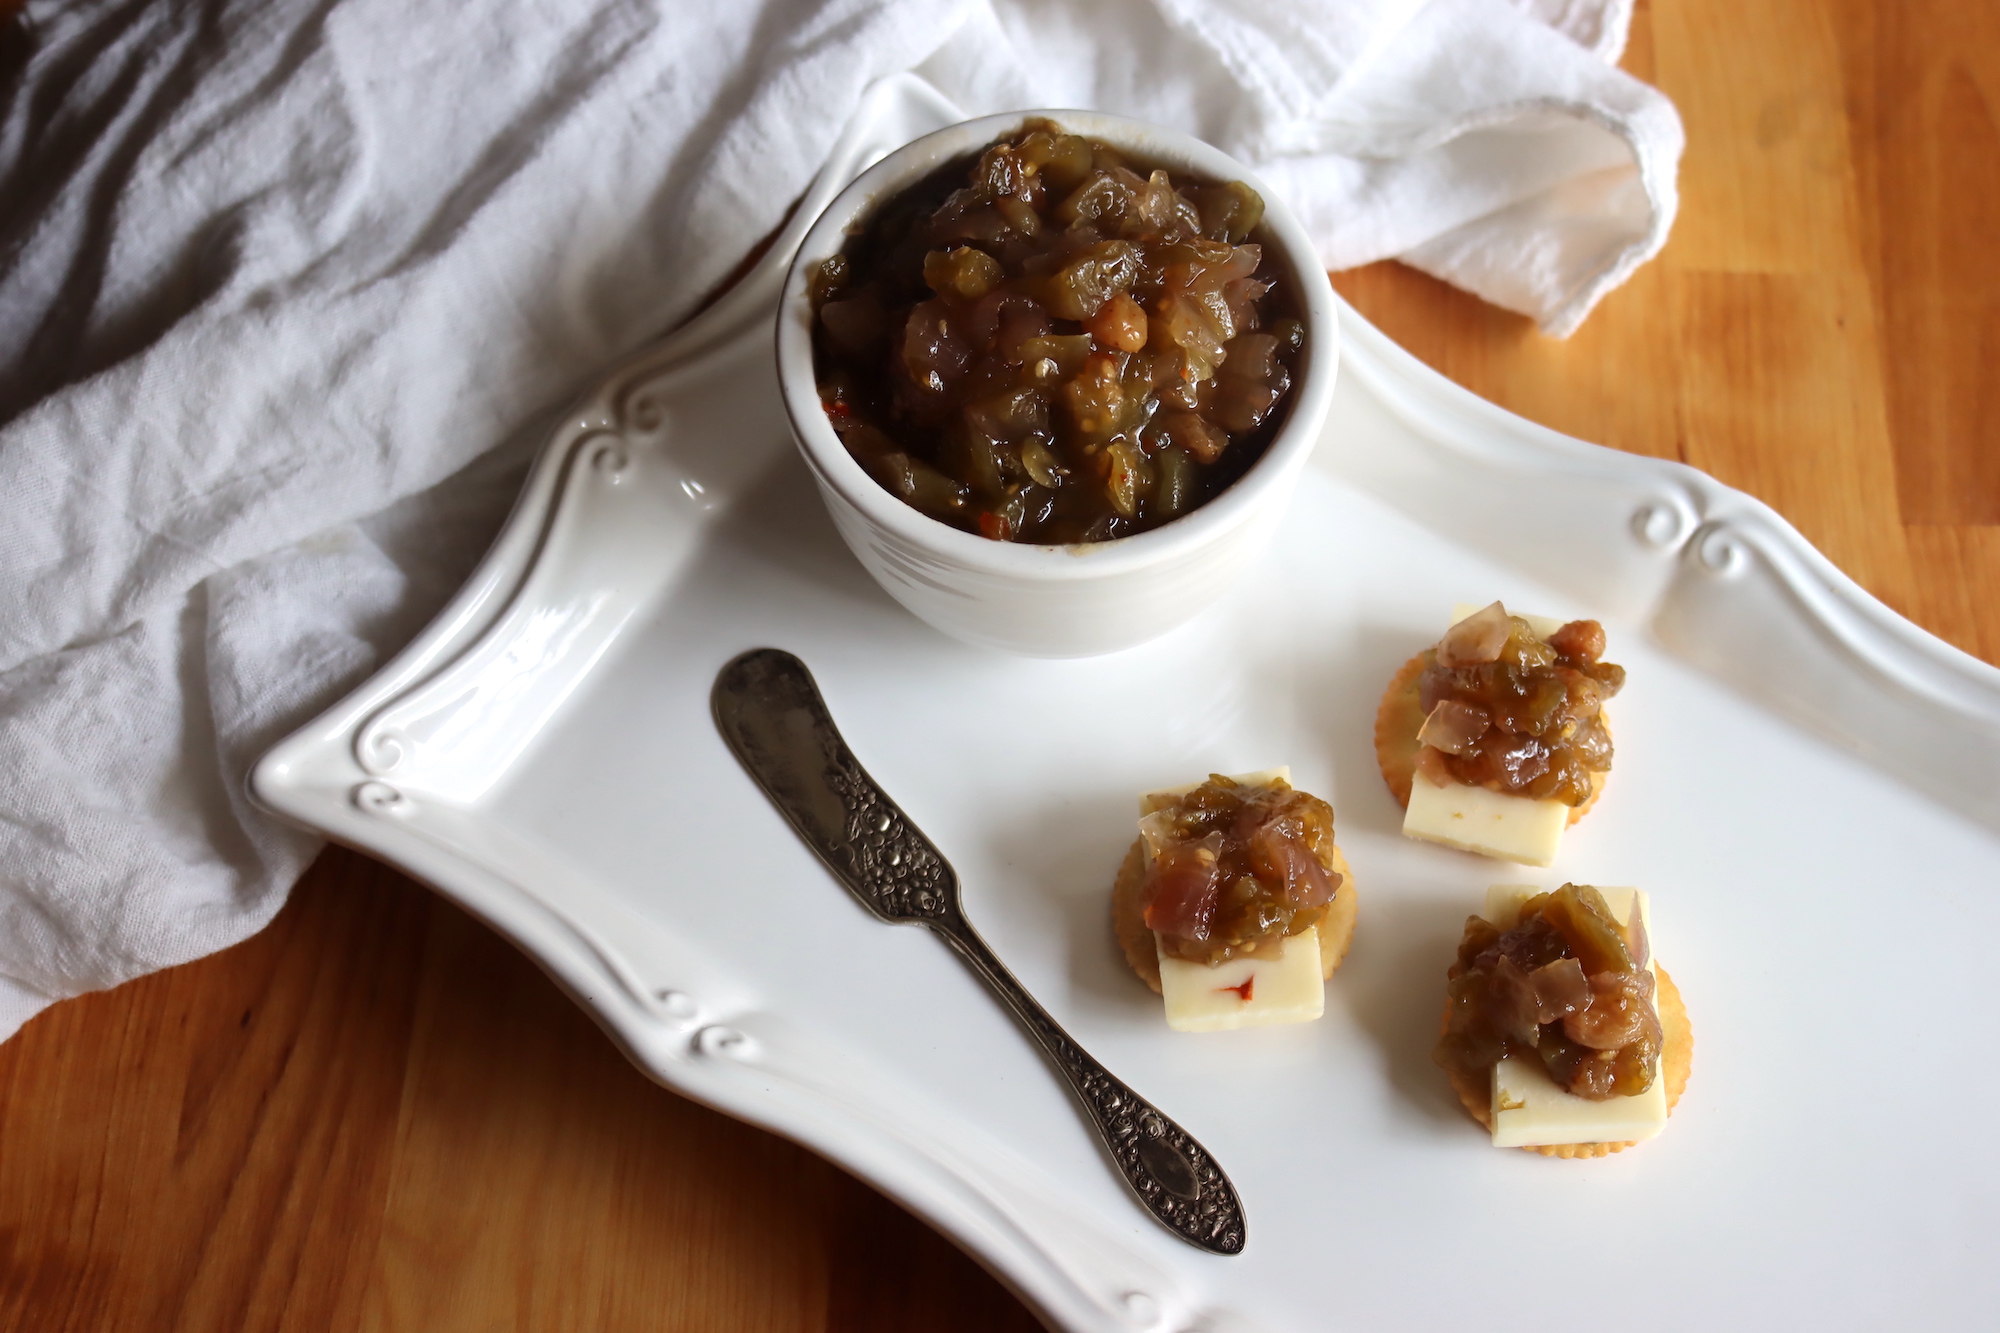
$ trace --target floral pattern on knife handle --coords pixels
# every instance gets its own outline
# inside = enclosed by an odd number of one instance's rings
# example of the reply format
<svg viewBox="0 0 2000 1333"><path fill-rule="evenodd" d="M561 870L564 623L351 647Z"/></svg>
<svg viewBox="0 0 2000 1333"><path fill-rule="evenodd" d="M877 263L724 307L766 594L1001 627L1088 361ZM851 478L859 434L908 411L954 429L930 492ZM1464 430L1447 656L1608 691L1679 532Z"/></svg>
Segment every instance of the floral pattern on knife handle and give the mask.
<svg viewBox="0 0 2000 1333"><path fill-rule="evenodd" d="M790 653L766 648L743 654L719 673L712 698L717 725L733 752L816 854L867 909L884 922L924 924L939 934L1010 1009L1069 1083L1130 1187L1161 1224L1194 1246L1222 1255L1241 1253L1246 1241L1246 1220L1236 1190L1202 1144L1096 1061L1040 1006L986 944L963 914L955 872L942 855L865 771L844 743L804 663Z"/></svg>

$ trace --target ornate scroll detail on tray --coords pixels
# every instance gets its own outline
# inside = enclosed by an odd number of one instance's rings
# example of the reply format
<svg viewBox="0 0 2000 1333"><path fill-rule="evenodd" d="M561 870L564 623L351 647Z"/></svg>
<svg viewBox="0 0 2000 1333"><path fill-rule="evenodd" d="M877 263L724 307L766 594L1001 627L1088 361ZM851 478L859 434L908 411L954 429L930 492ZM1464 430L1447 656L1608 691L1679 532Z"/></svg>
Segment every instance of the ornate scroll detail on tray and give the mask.
<svg viewBox="0 0 2000 1333"><path fill-rule="evenodd" d="M814 852L869 911L886 922L930 925L1007 1005L1069 1083L1130 1187L1158 1221L1186 1241L1217 1254L1237 1254L1245 1247L1247 1228L1240 1201L1223 1170L1195 1139L1098 1063L1040 1006L964 917L955 874L945 859L863 769L840 735L809 672L798 658L779 649L761 649L739 656L720 672L711 698L716 723L733 752Z"/></svg>
<svg viewBox="0 0 2000 1333"><path fill-rule="evenodd" d="M587 456L591 469L614 486L622 484L631 465L631 454L624 439L617 435L600 433L585 437L577 448Z"/></svg>
<svg viewBox="0 0 2000 1333"><path fill-rule="evenodd" d="M376 724L364 729L357 738L354 748L355 758L362 769L372 774L381 774L393 770L407 757L410 747L406 738L398 729L379 719Z"/></svg>
<svg viewBox="0 0 2000 1333"><path fill-rule="evenodd" d="M671 1022L683 1026L692 1022L699 1013L699 1004L692 996L673 988L660 988L653 993L662 1014Z"/></svg>
<svg viewBox="0 0 2000 1333"><path fill-rule="evenodd" d="M667 423L669 395L662 392L659 383L648 380L637 385L619 402L618 417L621 424L642 433L651 434L661 431Z"/></svg>
<svg viewBox="0 0 2000 1333"><path fill-rule="evenodd" d="M1991 829L2000 825L2000 672L1934 639L1873 598L1804 541L1780 516L1746 497L1719 495L1711 516L1686 543L1680 572L1651 613L1651 629L1673 654Z"/></svg>
<svg viewBox="0 0 2000 1333"><path fill-rule="evenodd" d="M388 783L372 780L355 785L351 795L353 803L358 809L371 814L404 817L412 813L413 804L404 794Z"/></svg>
<svg viewBox="0 0 2000 1333"><path fill-rule="evenodd" d="M1692 544L1701 566L1709 573L1726 578L1736 577L1746 570L1750 559L1744 551L1741 535L1733 531L1730 522L1724 520L1707 523Z"/></svg>
<svg viewBox="0 0 2000 1333"><path fill-rule="evenodd" d="M1160 1309L1158 1301L1147 1292L1135 1289L1124 1292L1118 1303L1120 1313L1134 1326L1144 1328L1151 1327L1160 1321Z"/></svg>
<svg viewBox="0 0 2000 1333"><path fill-rule="evenodd" d="M690 1053L713 1058L727 1058L737 1060L753 1059L757 1053L755 1040L737 1028L719 1024L711 1024L696 1031L690 1044Z"/></svg>
<svg viewBox="0 0 2000 1333"><path fill-rule="evenodd" d="M1695 529L1698 521L1692 508L1683 498L1675 496L1649 502L1640 506L1633 514L1632 529L1635 536L1646 546L1663 551L1669 551L1679 546Z"/></svg>
<svg viewBox="0 0 2000 1333"><path fill-rule="evenodd" d="M351 746L356 764L370 777L394 779L399 787L462 805L478 799L522 752L525 740L546 724L636 611L641 596L613 576L673 557L669 549L649 539L657 509L653 446L636 444L618 431L573 426L578 432L563 448L560 479L550 498L536 558L494 622L443 668L380 705L359 729Z"/></svg>

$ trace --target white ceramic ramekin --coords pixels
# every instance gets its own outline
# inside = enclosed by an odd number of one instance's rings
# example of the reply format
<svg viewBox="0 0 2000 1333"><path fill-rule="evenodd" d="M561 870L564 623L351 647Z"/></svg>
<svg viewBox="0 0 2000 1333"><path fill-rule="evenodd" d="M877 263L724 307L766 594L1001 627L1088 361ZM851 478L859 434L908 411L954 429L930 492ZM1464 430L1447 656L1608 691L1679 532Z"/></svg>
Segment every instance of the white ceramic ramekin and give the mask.
<svg viewBox="0 0 2000 1333"><path fill-rule="evenodd" d="M1080 658L1134 646L1176 627L1228 590L1276 527L1327 415L1336 378L1338 341L1331 287L1310 240L1280 199L1239 162L1197 139L1140 121L1082 110L1011 113L967 121L916 140L879 161L836 197L807 234L788 273L777 320L778 378L795 437L843 539L882 588L919 618L959 640L1031 656ZM880 486L848 453L828 421L817 396L811 345L810 274L865 222L873 207L939 167L1013 131L1027 116L1046 116L1073 132L1115 145L1142 161L1216 180L1245 180L1263 196L1267 210L1255 238L1290 274L1306 330L1287 416L1263 457L1236 483L1198 509L1151 531L1107 542L1054 546L990 541L927 517Z"/></svg>

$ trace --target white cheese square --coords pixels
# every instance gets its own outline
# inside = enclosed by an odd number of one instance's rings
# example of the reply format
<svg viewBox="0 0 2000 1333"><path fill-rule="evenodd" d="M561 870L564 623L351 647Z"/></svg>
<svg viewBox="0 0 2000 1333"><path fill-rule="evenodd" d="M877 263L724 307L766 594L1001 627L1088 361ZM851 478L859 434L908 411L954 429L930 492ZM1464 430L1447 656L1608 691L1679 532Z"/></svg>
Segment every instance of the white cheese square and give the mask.
<svg viewBox="0 0 2000 1333"><path fill-rule="evenodd" d="M1572 808L1557 800L1535 800L1451 782L1439 788L1420 773L1412 778L1411 795L1402 829L1404 835L1492 857L1543 868L1553 862Z"/></svg>
<svg viewBox="0 0 2000 1333"><path fill-rule="evenodd" d="M1504 930L1511 929L1517 924L1520 907L1529 899L1545 891L1538 886L1525 884L1495 884L1488 888L1484 914L1487 920ZM1652 928L1649 899L1643 890L1632 887L1591 886L1596 888L1615 918L1622 924L1628 921L1635 894L1639 905L1642 923L1646 929L1650 940Z"/></svg>
<svg viewBox="0 0 2000 1333"><path fill-rule="evenodd" d="M1508 614L1526 621L1536 636L1546 641L1567 622L1563 620L1549 617L1530 615L1509 609ZM1459 603L1454 605L1449 623L1454 625L1484 608L1484 604Z"/></svg>
<svg viewBox="0 0 2000 1333"><path fill-rule="evenodd" d="M1308 929L1287 938L1279 955L1235 958L1213 967L1167 956L1163 951L1158 955L1167 1024L1177 1031L1198 1032L1311 1021L1321 1017L1324 1010L1324 981L1317 929Z"/></svg>
<svg viewBox="0 0 2000 1333"><path fill-rule="evenodd" d="M1527 1147L1563 1144L1644 1141L1663 1132L1668 1116L1664 1077L1657 1075L1644 1093L1598 1101L1578 1097L1554 1085L1536 1057L1509 1057L1494 1065L1492 1087L1494 1112L1493 1145L1500 1148Z"/></svg>
<svg viewBox="0 0 2000 1333"><path fill-rule="evenodd" d="M1411 795L1402 829L1404 835L1495 858L1540 867L1552 865L1571 812L1570 806L1555 800L1537 800L1454 783L1439 788L1420 774L1413 776ZM1523 616L1537 635L1545 639L1566 622L1543 617ZM1483 608L1469 604L1457 604L1451 617L1454 624Z"/></svg>
<svg viewBox="0 0 2000 1333"><path fill-rule="evenodd" d="M1495 1066L1492 1074L1493 1144L1497 1147L1526 1147L1557 1144L1637 1141L1654 1137L1664 1129L1668 1116L1664 1077L1657 1073L1651 1086L1642 1094L1599 1101L1578 1097L1554 1085L1536 1057L1505 1058ZM1489 888L1484 916L1506 930L1517 923L1521 903L1542 890L1530 885L1496 885ZM1635 896L1649 940L1652 932L1649 901L1643 891L1628 887L1598 887L1613 915L1622 922L1628 920Z"/></svg>

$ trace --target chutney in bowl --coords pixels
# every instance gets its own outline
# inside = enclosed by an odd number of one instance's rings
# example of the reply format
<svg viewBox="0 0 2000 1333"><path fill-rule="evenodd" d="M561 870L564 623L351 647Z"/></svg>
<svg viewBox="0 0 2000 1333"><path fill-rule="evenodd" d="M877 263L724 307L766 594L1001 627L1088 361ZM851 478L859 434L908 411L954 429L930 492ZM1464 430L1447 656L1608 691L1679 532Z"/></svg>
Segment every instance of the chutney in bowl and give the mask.
<svg viewBox="0 0 2000 1333"><path fill-rule="evenodd" d="M808 231L785 282L777 338L780 388L795 436L843 539L888 593L935 628L967 642L1035 656L1085 656L1129 647L1180 625L1229 589L1275 527L1327 414L1337 363L1336 303L1310 242L1290 212L1245 167L1203 142L1150 124L1098 113L1058 111L991 116L938 131L893 152L846 187ZM1005 178L1035 135L1088 145L1090 167L1035 190ZM1096 175L1125 191L1093 217L1088 199L1060 211ZM1164 229L1127 228L1117 210L1148 207ZM970 180L984 162L1002 176L997 191ZM1247 367L1264 373L1258 394L1245 394ZM1018 156L1013 164L992 161L1003 144Z"/></svg>
<svg viewBox="0 0 2000 1333"><path fill-rule="evenodd" d="M1305 334L1286 275L1253 238L1267 208L1258 192L1242 181L1210 181L1136 159L1110 144L1068 133L1054 121L1030 119L968 159L952 162L898 194L812 274L814 363L821 402L848 451L887 489L930 517L990 539L1045 544L1114 540L1170 522L1223 492L1257 460L1281 421Z"/></svg>

